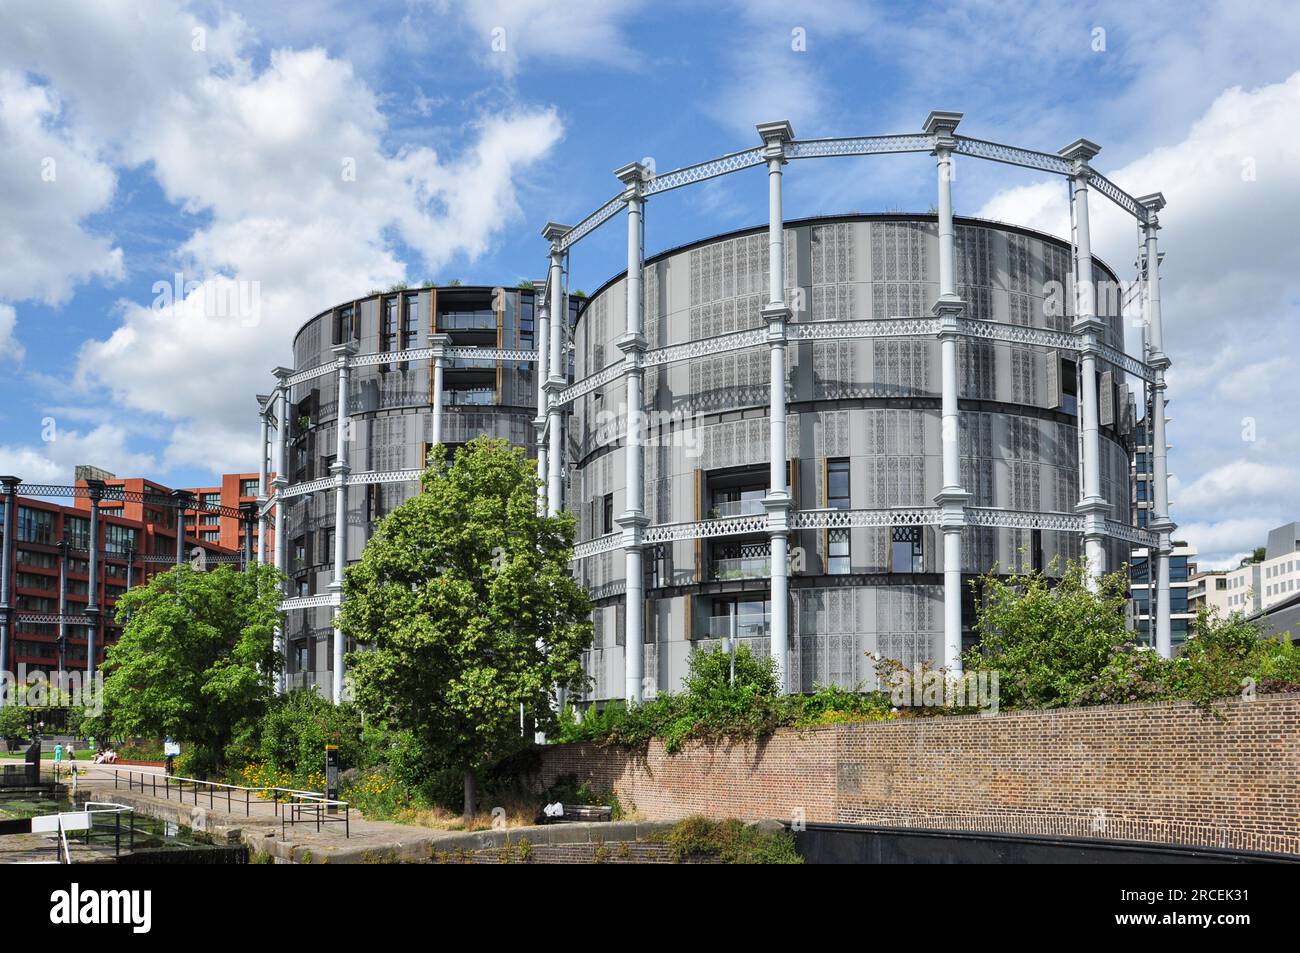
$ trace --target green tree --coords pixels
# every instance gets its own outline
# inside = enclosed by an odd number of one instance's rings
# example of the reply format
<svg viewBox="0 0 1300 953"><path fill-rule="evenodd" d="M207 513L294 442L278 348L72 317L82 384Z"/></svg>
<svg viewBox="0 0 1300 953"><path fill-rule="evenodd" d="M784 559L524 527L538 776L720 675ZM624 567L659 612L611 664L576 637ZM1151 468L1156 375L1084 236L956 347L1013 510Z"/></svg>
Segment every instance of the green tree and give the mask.
<svg viewBox="0 0 1300 953"><path fill-rule="evenodd" d="M981 643L966 653L963 662L965 672L998 671L1001 706L1009 708L1050 708L1073 704L1081 691L1101 676L1119 648L1132 640L1132 634L1126 627L1127 581L1125 572L1105 574L1095 592L1089 589L1083 561L1070 561L1058 581L1037 571L1002 579L990 571L977 582L979 594L975 624Z"/></svg>
<svg viewBox="0 0 1300 953"><path fill-rule="evenodd" d="M348 569L341 628L367 650L349 655L355 699L363 711L395 728L408 730L443 765L463 772L466 818L473 817L477 773L528 744L520 730L520 705L546 730L553 722L552 702L556 689L582 690L587 684L580 657L591 641L590 599L568 571L576 526L571 516L542 517L537 511L535 465L505 441L481 437L459 450L449 465L440 446L431 453L433 462L422 478L423 492L395 509L379 524L360 561Z"/></svg>
<svg viewBox="0 0 1300 953"><path fill-rule="evenodd" d="M30 734L31 710L24 706L11 703L0 708L0 739L17 741L28 738Z"/></svg>
<svg viewBox="0 0 1300 953"><path fill-rule="evenodd" d="M242 572L225 565L204 573L182 564L125 593L116 604L116 618L124 627L121 638L108 651L105 663L105 704L115 731L128 735L175 738L192 746L190 762L204 769L222 770L227 743L265 711L282 660L274 647L274 630L279 620L280 576L273 566L261 565Z"/></svg>
<svg viewBox="0 0 1300 953"><path fill-rule="evenodd" d="M363 760L361 719L357 708L349 703L338 705L310 690L297 690L289 693L273 701L258 726L258 739L250 752L257 760L273 768L304 778L308 772L324 772L326 744L338 746L339 767L344 770L360 766Z"/></svg>

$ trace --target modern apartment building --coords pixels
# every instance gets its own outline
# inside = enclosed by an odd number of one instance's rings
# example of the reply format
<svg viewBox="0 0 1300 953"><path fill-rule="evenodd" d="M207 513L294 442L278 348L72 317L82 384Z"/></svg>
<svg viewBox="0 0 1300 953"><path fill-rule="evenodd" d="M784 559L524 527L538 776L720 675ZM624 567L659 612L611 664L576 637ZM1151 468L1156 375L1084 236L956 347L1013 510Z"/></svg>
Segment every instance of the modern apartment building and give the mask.
<svg viewBox="0 0 1300 953"><path fill-rule="evenodd" d="M503 437L535 456L539 381L534 357L536 320L533 288L528 286L505 288L482 286L433 287L378 293L338 305L308 320L294 337L294 368L281 368L276 397L265 408L278 442L278 419L287 419L282 448L285 478L275 490L283 501L284 565L293 582L284 631L288 688L315 687L331 693L330 674L344 646L336 643L331 618L337 556L348 562L358 559L378 520L418 491L418 481L438 426L442 444L451 449L481 434ZM345 477L346 532L338 539L339 476ZM348 426L339 429L340 366L349 410ZM434 402L435 384L443 396L439 405Z"/></svg>
<svg viewBox="0 0 1300 953"><path fill-rule="evenodd" d="M1263 560L1247 561L1235 569L1203 573L1196 576L1193 597L1193 608L1203 605L1217 608L1224 614L1239 612L1249 616L1268 610L1295 596L1300 589L1300 523L1292 522L1275 528L1269 532Z"/></svg>
<svg viewBox="0 0 1300 953"><path fill-rule="evenodd" d="M122 632L114 617L115 602L129 587L138 586L175 563L176 547L174 515L164 502L172 491L147 481L120 481L129 487L143 484L150 488L146 497L158 502L103 500L100 504L94 596L95 611L91 611L91 522L88 499L79 496L73 506L7 493L0 497L0 507L6 508L13 499L16 514L0 518L0 547L8 547L6 562L10 569L7 614L9 626L0 669L15 673L19 664L31 671L85 670L94 646L94 665L102 664L105 647L115 642ZM208 541L186 539L183 548L187 560L197 545L213 560L235 560L236 554ZM12 542L4 535L11 524L14 530ZM85 490L84 478L77 483Z"/></svg>
<svg viewBox="0 0 1300 953"><path fill-rule="evenodd" d="M661 174L635 163L616 171L623 190L572 227L548 223L549 277L534 289L416 289L377 294L330 309L307 322L294 341L294 367L276 369L275 392L261 403L265 460L282 461L274 501L279 561L296 586L283 603L290 686L314 684L341 698L345 646L333 630L346 563L358 558L376 520L414 492L428 448L488 433L507 437L537 458L544 508L573 512L580 526L573 570L595 598L596 641L586 661L594 699L636 698L679 687L690 651L733 635L775 659L785 691L871 683L870 652L958 668L974 615L969 581L992 568L1008 574L1084 556L1093 575L1129 562L1134 545L1151 551L1157 602L1154 644L1171 652L1170 578L1187 572L1175 559L1165 491L1164 376L1156 238L1162 195L1133 198L1090 168L1099 146L1081 139L1052 155L957 136L960 113L933 112L919 134L797 141L788 122L760 124L761 146ZM782 169L792 160L909 152L935 157L938 213L845 215L786 221L781 210ZM1073 230L1068 241L1004 223L953 217L951 168L957 155L1021 166L1064 177ZM644 257L647 201L657 194L753 167L766 167L768 222ZM1142 359L1125 354L1119 276L1090 254L1088 196L1104 197L1135 218L1142 232L1138 291L1151 342ZM627 223L628 268L582 302L567 294L568 259L576 243L623 212ZM1150 519L1132 523L1135 380L1152 410Z"/></svg>
<svg viewBox="0 0 1300 953"><path fill-rule="evenodd" d="M1172 645L1176 649L1184 643L1193 627L1197 610L1192 594L1199 591L1201 575L1197 571L1194 559L1197 554L1196 548L1184 542L1175 542L1169 561L1169 610L1171 621ZM1138 548L1131 551L1129 572L1133 609L1133 626L1138 643L1154 647L1155 616L1151 609L1151 601L1156 589L1149 549Z"/></svg>
<svg viewBox="0 0 1300 953"><path fill-rule="evenodd" d="M790 297L799 292L808 307L793 312L785 358L787 479L795 513L817 513L825 525L790 531L790 686L795 690L873 682L872 652L911 664L943 658L943 549L941 528L921 519L943 484L940 343L932 334L880 339L803 339L801 332L842 323L923 318L936 294L938 242L936 216L880 214L785 222L785 267ZM644 678L657 691L677 688L690 652L736 633L759 655L768 654L772 601L765 498L769 479L769 345L759 337L751 347L646 368L642 396L651 423L644 449L644 508L650 527L685 527L726 518L750 521L752 529L726 536L667 539L646 548ZM1072 514L1080 500L1077 368L1074 359L1034 345L963 339L957 349L962 484L970 507L1036 515L1025 528L966 526L962 531L963 646L973 645L974 594L966 582L986 570L1050 569L1083 553L1078 533L1051 529L1051 514ZM644 331L648 356L671 346L762 330L768 285L766 227L728 233L654 256L644 263ZM970 219L955 220L956 286L972 320L1064 332L1074 315L1054 312L1042 289L1069 281L1070 244L1028 230ZM578 516L580 549L619 530L615 517L629 508L618 409L627 399L624 381L620 377L576 400L567 433L571 472L566 507ZM617 696L623 684L625 571L621 551L612 549L580 559L578 574L596 599L596 644L589 661L596 699ZM574 335L575 375L580 381L602 372L624 331L627 293L625 276L617 276L595 292L578 317ZM1127 391L1109 371L1101 376L1101 489L1110 519L1128 523ZM1123 348L1120 314L1102 313L1107 343ZM1122 540L1109 540L1107 564L1118 567L1129 555ZM882 514L876 526L832 517L867 510Z"/></svg>
<svg viewBox="0 0 1300 953"><path fill-rule="evenodd" d="M247 521L228 512L196 511L187 512L187 533L206 542L214 543L226 549L243 552ZM236 510L257 504L259 496L259 472L222 474L220 486L186 488L186 492L191 493L202 502L221 507L225 510ZM255 553L260 542L258 523L254 523L252 547ZM268 553L274 544L274 531L269 529L266 544Z"/></svg>

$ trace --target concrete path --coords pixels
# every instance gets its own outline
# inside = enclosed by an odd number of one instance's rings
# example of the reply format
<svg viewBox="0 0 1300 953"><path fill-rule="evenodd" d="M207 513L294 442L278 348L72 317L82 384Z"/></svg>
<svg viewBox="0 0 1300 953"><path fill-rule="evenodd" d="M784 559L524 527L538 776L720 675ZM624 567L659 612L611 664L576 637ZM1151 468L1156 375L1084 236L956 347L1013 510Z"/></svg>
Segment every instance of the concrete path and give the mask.
<svg viewBox="0 0 1300 953"><path fill-rule="evenodd" d="M261 854L281 863L428 863L438 855L488 850L528 839L530 843L569 844L597 841L635 841L664 828L664 824L635 822L567 824L465 832L449 831L363 819L357 811L350 811L346 835L343 823L323 824L318 832L314 820L288 825L273 802L250 798L246 807L240 792L232 792L229 803L222 794L200 791L196 802L192 786L180 793L168 783L162 769L133 767L129 786L125 769L119 768L115 787L112 766L87 765L77 778L77 800L105 800L127 805L149 816L171 821L212 838L214 843L245 843L257 860Z"/></svg>

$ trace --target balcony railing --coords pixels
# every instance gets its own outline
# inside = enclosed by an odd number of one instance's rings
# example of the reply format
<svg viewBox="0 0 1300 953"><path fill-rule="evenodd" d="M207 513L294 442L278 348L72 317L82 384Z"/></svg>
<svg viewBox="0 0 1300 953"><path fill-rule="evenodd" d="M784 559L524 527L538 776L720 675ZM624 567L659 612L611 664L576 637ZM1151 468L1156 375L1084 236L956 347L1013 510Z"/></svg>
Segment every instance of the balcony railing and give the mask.
<svg viewBox="0 0 1300 953"><path fill-rule="evenodd" d="M765 512L763 501L759 499L740 499L742 500L719 501L714 503L708 513L708 518L716 518L743 515L760 515Z"/></svg>
<svg viewBox="0 0 1300 953"><path fill-rule="evenodd" d="M737 638L744 639L770 636L770 618L764 614L748 614L742 613L735 618ZM707 637L726 639L731 635L732 617L727 615L710 616L707 621Z"/></svg>
<svg viewBox="0 0 1300 953"><path fill-rule="evenodd" d="M496 392L492 389L474 390L450 390L444 391L444 406L489 406L496 403Z"/></svg>
<svg viewBox="0 0 1300 953"><path fill-rule="evenodd" d="M497 324L495 312L445 312L439 314L437 318L438 331L473 330L496 330Z"/></svg>
<svg viewBox="0 0 1300 953"><path fill-rule="evenodd" d="M770 565L770 559L766 557L739 557L737 558L721 558L712 560L710 567L712 579L720 581L743 579L767 578Z"/></svg>

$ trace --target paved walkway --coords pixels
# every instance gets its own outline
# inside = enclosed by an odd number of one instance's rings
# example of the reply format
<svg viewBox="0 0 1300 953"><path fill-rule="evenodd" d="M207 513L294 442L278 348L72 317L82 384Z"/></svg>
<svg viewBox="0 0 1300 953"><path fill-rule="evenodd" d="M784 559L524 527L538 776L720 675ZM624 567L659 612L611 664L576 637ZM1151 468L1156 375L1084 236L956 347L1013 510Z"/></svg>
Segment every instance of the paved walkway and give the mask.
<svg viewBox="0 0 1300 953"><path fill-rule="evenodd" d="M349 810L347 826L338 821L316 825L314 813L288 824L284 815L287 806L251 796L245 800L242 791L198 790L197 799L192 784L178 791L161 768L132 766L116 768L116 785L113 765L79 765L76 799L110 801L130 806L142 813L174 822L210 837L215 843L245 843L255 854L265 854L280 862L307 863L367 863L430 862L435 850L486 850L531 834L533 839L589 840L588 825L564 825L572 830L557 833L551 828L520 828L474 832L458 832L363 819L357 810Z"/></svg>

